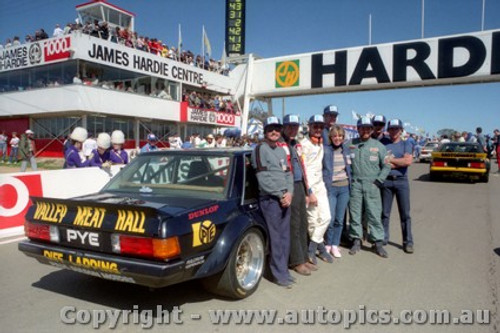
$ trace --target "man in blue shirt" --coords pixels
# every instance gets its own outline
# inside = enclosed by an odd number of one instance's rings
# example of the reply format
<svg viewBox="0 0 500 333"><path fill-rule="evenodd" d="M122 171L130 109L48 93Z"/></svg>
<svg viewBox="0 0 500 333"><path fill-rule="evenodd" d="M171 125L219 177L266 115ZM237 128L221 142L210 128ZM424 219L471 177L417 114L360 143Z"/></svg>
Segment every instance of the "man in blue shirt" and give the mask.
<svg viewBox="0 0 500 333"><path fill-rule="evenodd" d="M323 142L328 142L329 138L329 130L332 125L336 123L337 119L339 113L338 112L337 106L333 105L329 105L324 108L323 114L325 125L325 127L322 134L323 140Z"/></svg>
<svg viewBox="0 0 500 333"><path fill-rule="evenodd" d="M476 130L476 135L477 141L482 147L484 152L487 152L486 143L486 141L482 133L482 129L481 127L477 127Z"/></svg>
<svg viewBox="0 0 500 333"><path fill-rule="evenodd" d="M412 149L409 142L401 140L401 135L403 128L403 123L398 119L391 119L388 124L389 137L385 137L380 142L385 145L387 152L387 163L391 165L391 170L384 183L382 190L382 204L383 208L382 215L382 223L384 227L384 244L387 244L389 240L389 223L391 212L393 199L396 195L402 231L403 248L406 253L414 253L411 227L410 206L410 191L407 173L408 169L412 162Z"/></svg>
<svg viewBox="0 0 500 333"><path fill-rule="evenodd" d="M158 150L157 144L158 140L155 134L151 133L147 135L147 143L142 147L140 151L141 153L146 152L154 151Z"/></svg>

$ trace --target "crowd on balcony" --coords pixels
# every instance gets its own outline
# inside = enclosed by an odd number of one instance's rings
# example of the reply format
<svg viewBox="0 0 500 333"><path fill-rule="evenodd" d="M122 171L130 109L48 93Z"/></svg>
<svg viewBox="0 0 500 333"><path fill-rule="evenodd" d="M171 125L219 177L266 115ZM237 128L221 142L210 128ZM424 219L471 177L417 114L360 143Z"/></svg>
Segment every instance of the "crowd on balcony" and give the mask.
<svg viewBox="0 0 500 333"><path fill-rule="evenodd" d="M189 92L191 93L184 92L183 97L183 101L188 103L189 106L195 108L212 110L224 112L239 115L240 113L237 105L234 105L231 99L231 97L227 96L214 95L207 93L202 93L194 91Z"/></svg>
<svg viewBox="0 0 500 333"><path fill-rule="evenodd" d="M195 56L190 50L179 50L174 46L169 46L160 39L141 35L126 28L117 27L110 29L107 22L95 20L93 23L89 22L82 24L77 19L75 23L67 23L63 29L57 23L51 37L60 37L76 31L123 45L132 48L157 55L161 57L167 58L210 71L228 76L229 66L221 61L210 58L204 58L199 54ZM29 34L25 36L25 43L28 43L49 38L49 36L42 27L32 35ZM0 49L14 46L21 45L20 38L16 35L12 40L8 38L4 45L0 44Z"/></svg>

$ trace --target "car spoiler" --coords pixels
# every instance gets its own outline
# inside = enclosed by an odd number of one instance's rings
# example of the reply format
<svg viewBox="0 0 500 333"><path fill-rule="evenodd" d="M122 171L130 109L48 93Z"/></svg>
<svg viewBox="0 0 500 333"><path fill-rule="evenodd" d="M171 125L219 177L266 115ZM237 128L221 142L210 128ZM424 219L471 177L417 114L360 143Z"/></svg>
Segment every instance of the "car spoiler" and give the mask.
<svg viewBox="0 0 500 333"><path fill-rule="evenodd" d="M432 157L435 158L439 158L468 159L486 159L488 154L484 153L475 153L455 152L432 152Z"/></svg>

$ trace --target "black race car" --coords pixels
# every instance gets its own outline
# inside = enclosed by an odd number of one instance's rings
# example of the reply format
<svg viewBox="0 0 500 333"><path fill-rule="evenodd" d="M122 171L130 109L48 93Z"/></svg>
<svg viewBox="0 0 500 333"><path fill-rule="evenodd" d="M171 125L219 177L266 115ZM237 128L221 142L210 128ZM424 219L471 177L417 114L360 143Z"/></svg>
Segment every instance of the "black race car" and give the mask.
<svg viewBox="0 0 500 333"><path fill-rule="evenodd" d="M258 186L254 171L250 163L250 150L232 149L226 150L204 149L200 150L171 150L141 154L112 179L99 193L66 200L32 197L33 203L26 216L25 233L29 240L19 242L19 250L45 264L107 279L138 284L151 287L162 287L188 280L202 278L205 286L212 292L234 298L244 298L255 291L262 277L267 249L267 230L257 204Z"/></svg>

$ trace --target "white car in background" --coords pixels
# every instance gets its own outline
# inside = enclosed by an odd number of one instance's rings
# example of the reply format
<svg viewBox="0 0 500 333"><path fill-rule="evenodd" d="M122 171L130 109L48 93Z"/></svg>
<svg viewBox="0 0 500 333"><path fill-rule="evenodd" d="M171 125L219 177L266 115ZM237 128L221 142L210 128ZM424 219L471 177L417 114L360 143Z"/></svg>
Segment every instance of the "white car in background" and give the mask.
<svg viewBox="0 0 500 333"><path fill-rule="evenodd" d="M437 142L429 142L425 144L420 153L419 158L419 162L421 163L426 162L430 162L431 158L431 153L437 149L439 145L439 143Z"/></svg>

